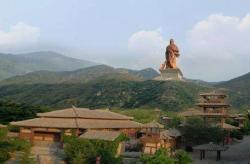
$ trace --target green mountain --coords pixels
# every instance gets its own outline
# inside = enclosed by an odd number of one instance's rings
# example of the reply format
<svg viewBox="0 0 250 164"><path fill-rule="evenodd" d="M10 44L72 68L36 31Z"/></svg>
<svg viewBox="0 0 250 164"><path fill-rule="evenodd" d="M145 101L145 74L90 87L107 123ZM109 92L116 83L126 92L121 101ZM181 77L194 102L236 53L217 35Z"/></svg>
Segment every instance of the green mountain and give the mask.
<svg viewBox="0 0 250 164"><path fill-rule="evenodd" d="M137 71L128 69L115 68L103 65L99 65L71 71L58 72L46 71L40 71L29 73L25 75L13 77L0 82L0 100L13 100L19 103L26 103L32 105L43 105L55 108L60 108L69 107L73 105L92 108L112 107L117 108L153 108L157 107L169 111L177 111L192 107L194 107L200 92L211 91L217 89L225 88L227 93L229 96L229 102L232 106L232 108L240 110L245 109L250 107L249 92L249 74L243 76L229 81L213 84L195 80L189 80L181 82L173 81L161 81L147 80L159 75L158 73L152 69L146 69Z"/></svg>
<svg viewBox="0 0 250 164"><path fill-rule="evenodd" d="M70 105L83 106L93 108L105 107L109 106L123 108L148 107L158 107L167 110L181 110L187 107L191 107L195 102L200 91L210 89L194 83L186 82L164 82L149 80L159 75L155 70L149 68L136 71L137 70L123 69L120 68L116 69L112 67L103 65L99 65L73 71L56 72L48 71L40 71L29 73L25 75L17 76L6 79L0 82L0 100L14 100L20 103L27 103L31 105L45 105L58 108L72 106Z"/></svg>
<svg viewBox="0 0 250 164"><path fill-rule="evenodd" d="M222 87L235 91L237 91L237 92L245 94L246 93L250 93L250 72L241 76L228 81L222 82L217 85L217 86Z"/></svg>
<svg viewBox="0 0 250 164"><path fill-rule="evenodd" d="M135 81L120 79L97 79L83 83L77 83L69 84L65 83L55 84L19 84L5 85L0 87L0 100L14 100L20 103L24 103L32 105L45 105L50 107L59 108L69 107L73 105L92 108L104 108L108 107L129 108L138 108L145 107L153 108L157 107L169 111L177 111L192 107L193 107L198 97L198 93L200 92L209 90L210 88L205 87L191 83L185 82L178 82L170 81L166 82L158 81Z"/></svg>
<svg viewBox="0 0 250 164"><path fill-rule="evenodd" d="M121 69L116 69L112 67L104 65L98 65L96 66L88 67L86 68L73 71L56 72L48 71L39 71L26 74L21 76L17 76L6 79L0 82L0 85L21 84L50 84L71 83L85 83L93 80L102 79L115 79L119 80L138 81L146 80L151 79L159 75L158 74L155 70L154 70L150 68L137 71L133 70Z"/></svg>
<svg viewBox="0 0 250 164"><path fill-rule="evenodd" d="M153 79L158 76L159 76L159 73L153 69L152 68L148 68L144 69L137 71L139 70L134 70L122 68L119 68L115 70L119 71L118 72L137 76L142 79L145 80L149 80Z"/></svg>
<svg viewBox="0 0 250 164"><path fill-rule="evenodd" d="M8 78L14 76L18 75L22 75L30 72L42 70L55 71L69 71L87 67L94 65L96 65L96 63L91 62L83 60L76 59L64 56L58 53L47 51L40 51L42 52L37 52L22 54L15 55L13 54L6 54L0 53L0 80Z"/></svg>
<svg viewBox="0 0 250 164"><path fill-rule="evenodd" d="M222 82L214 86L217 87L224 88L228 90L229 94L230 101L232 104L234 106L238 108L245 109L249 109L250 107L250 72L246 74L228 81Z"/></svg>

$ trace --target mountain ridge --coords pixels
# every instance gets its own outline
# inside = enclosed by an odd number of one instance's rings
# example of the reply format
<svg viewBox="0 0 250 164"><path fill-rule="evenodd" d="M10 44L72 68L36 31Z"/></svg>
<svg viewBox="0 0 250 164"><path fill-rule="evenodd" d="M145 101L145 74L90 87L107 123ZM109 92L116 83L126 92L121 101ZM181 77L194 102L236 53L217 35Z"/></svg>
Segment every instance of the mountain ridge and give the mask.
<svg viewBox="0 0 250 164"><path fill-rule="evenodd" d="M36 52L26 53L20 54L0 53L0 80L4 79L18 75L23 75L30 72L42 70L57 71L68 71L91 66L96 65L98 65L96 63L85 60L76 59L69 57L63 55L55 52L49 51L40 51Z"/></svg>
<svg viewBox="0 0 250 164"><path fill-rule="evenodd" d="M97 66L92 66L72 71L55 72L53 71L37 71L29 73L24 75L16 76L0 81L0 85L19 84L40 84L38 83L47 84L70 83L82 83L97 79L115 79L119 80L138 81L148 80L152 79L157 76L158 76L158 73L154 70L150 68L139 70L131 70L123 68L114 68L110 66L104 65L95 65Z"/></svg>

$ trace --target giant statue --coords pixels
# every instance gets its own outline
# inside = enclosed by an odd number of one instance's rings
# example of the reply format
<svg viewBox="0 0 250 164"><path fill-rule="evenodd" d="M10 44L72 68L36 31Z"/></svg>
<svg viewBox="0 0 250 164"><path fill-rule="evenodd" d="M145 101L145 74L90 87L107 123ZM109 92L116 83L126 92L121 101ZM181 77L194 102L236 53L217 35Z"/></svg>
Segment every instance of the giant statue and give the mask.
<svg viewBox="0 0 250 164"><path fill-rule="evenodd" d="M177 81L181 80L182 81L184 80L183 75L180 69L177 67L176 60L180 55L179 50L175 43L173 39L170 39L170 44L166 47L166 51L165 54L166 59L162 65L161 63L160 70L160 76L155 78L155 80L162 80L164 81L169 80L173 80Z"/></svg>
<svg viewBox="0 0 250 164"><path fill-rule="evenodd" d="M166 48L165 57L166 55L166 60L164 64L162 64L160 70L169 69L167 68L177 69L176 58L180 56L178 47L175 45L177 44L175 44L173 39L170 39L170 43Z"/></svg>

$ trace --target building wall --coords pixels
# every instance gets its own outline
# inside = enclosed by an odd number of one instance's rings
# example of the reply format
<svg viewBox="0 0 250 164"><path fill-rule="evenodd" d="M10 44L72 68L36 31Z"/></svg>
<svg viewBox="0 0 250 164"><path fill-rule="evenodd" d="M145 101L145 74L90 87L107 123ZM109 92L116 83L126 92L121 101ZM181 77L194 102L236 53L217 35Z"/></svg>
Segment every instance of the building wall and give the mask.
<svg viewBox="0 0 250 164"><path fill-rule="evenodd" d="M157 142L153 142L147 141L149 142L145 141L143 144L143 153L148 154L154 154L156 151L157 150L160 148L164 148L168 149L173 148L175 147L175 143L176 143L174 139L170 139L172 140L160 140Z"/></svg>

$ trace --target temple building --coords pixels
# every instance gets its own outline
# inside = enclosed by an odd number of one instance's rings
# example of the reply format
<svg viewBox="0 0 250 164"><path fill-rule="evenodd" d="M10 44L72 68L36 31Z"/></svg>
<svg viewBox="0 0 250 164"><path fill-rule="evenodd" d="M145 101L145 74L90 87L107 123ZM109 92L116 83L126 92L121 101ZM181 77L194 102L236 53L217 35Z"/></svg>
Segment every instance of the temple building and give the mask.
<svg viewBox="0 0 250 164"><path fill-rule="evenodd" d="M118 131L127 135L131 137L136 137L138 131L142 129L143 124L133 121L133 118L106 110L92 110L84 108L78 108L74 107L71 108L44 113L37 113L38 118L30 119L22 121L12 122L11 121L11 125L20 126L19 138L29 139L33 144L37 141L58 142L62 141L62 135L71 135L74 133L79 136L86 132L90 130L103 131Z"/></svg>
<svg viewBox="0 0 250 164"><path fill-rule="evenodd" d="M228 110L230 106L226 101L226 95L222 93L215 92L212 92L208 93L203 93L199 95L202 97L200 101L197 105L199 108L199 110L195 109L188 110L181 113L180 115L186 117L188 117L199 116L203 118L205 123L214 126L218 126L225 130L227 134L223 142L227 144L231 143L232 140L230 136L230 133L235 130L239 130L241 128L226 123L226 119L230 118L230 116L228 112Z"/></svg>
<svg viewBox="0 0 250 164"><path fill-rule="evenodd" d="M226 95L222 93L210 92L212 93L203 93L199 95L203 98L202 99L201 102L196 105L201 108L201 115L206 122L211 123L215 123L215 119L219 121L218 123L222 128L222 126L225 122L225 118L226 118L229 116L227 112L227 111L230 106L230 105L225 102ZM213 118L211 122L209 118Z"/></svg>
<svg viewBox="0 0 250 164"><path fill-rule="evenodd" d="M225 122L226 118L230 118L230 116L228 112L230 106L227 102L226 104L226 94L214 92L209 92L211 93L204 93L200 94L201 98L199 103L197 103L197 107L200 109L190 109L180 113L180 116L187 117L191 117L198 116L202 117L207 124L220 126L222 128L226 130L230 129L239 129L239 128L228 124Z"/></svg>
<svg viewBox="0 0 250 164"><path fill-rule="evenodd" d="M143 145L142 152L145 154L153 154L160 148L165 148L169 150L169 151L173 151L176 147L177 141L178 139L181 135L179 131L175 129L167 129L169 130L164 129L164 125L161 124L155 121L153 121L151 122L143 125L145 126L144 132L145 130L145 135L140 138L140 141Z"/></svg>

